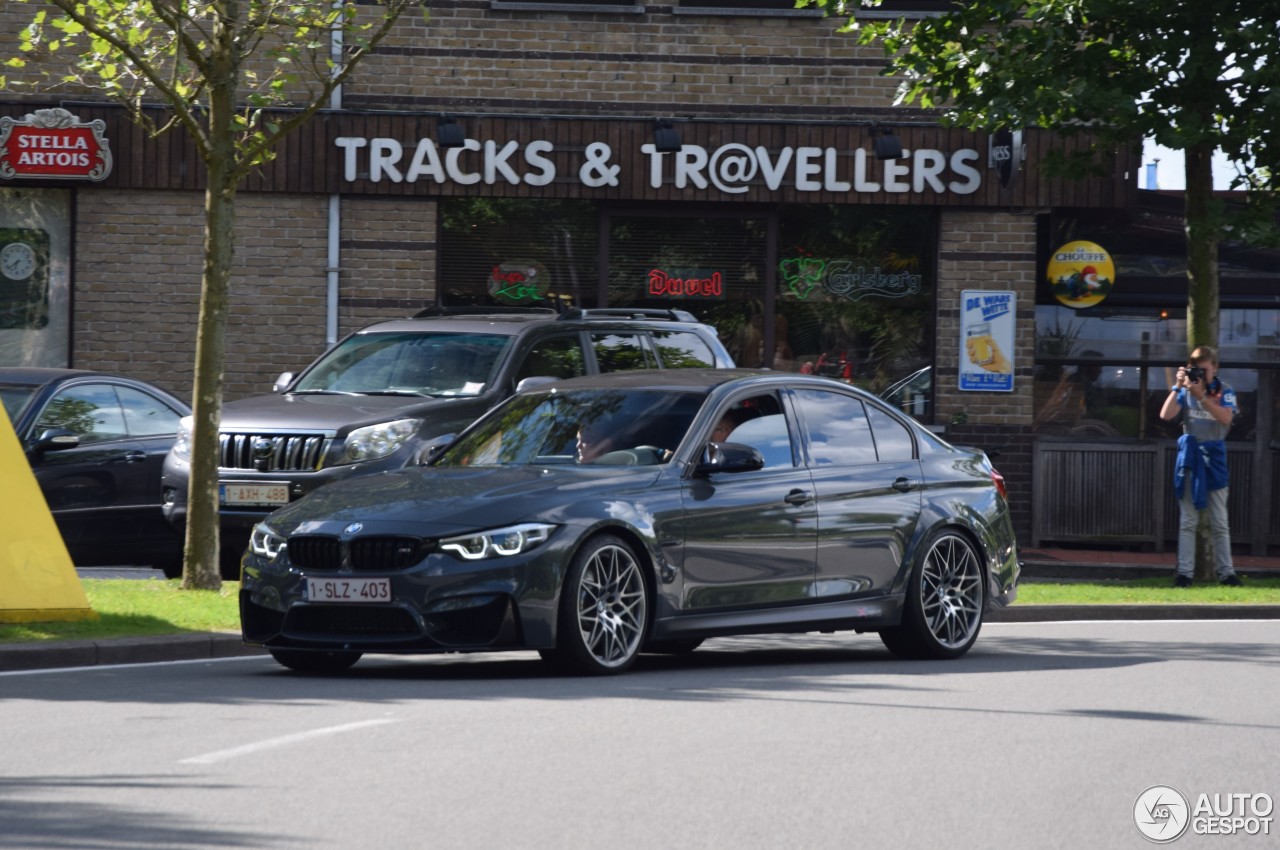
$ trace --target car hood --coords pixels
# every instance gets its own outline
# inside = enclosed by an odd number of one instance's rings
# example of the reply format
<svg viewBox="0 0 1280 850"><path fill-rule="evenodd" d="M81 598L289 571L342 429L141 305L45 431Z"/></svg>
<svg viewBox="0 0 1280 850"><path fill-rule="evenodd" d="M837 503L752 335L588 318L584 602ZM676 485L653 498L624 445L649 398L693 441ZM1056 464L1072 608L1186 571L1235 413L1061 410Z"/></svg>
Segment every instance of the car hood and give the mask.
<svg viewBox="0 0 1280 850"><path fill-rule="evenodd" d="M292 431L331 431L341 436L355 428L402 418L419 418L433 411L468 401L474 401L476 397L439 398L369 395L273 394L232 401L223 406L220 429L225 432Z"/></svg>
<svg viewBox="0 0 1280 850"><path fill-rule="evenodd" d="M661 467L566 466L410 468L333 483L272 514L267 521L275 532L287 536L294 533L342 534L351 523L361 523L360 534L411 534L429 537L440 537L537 519L552 522L565 519L571 506L586 500L601 502L622 496L629 490L647 487L658 477Z"/></svg>

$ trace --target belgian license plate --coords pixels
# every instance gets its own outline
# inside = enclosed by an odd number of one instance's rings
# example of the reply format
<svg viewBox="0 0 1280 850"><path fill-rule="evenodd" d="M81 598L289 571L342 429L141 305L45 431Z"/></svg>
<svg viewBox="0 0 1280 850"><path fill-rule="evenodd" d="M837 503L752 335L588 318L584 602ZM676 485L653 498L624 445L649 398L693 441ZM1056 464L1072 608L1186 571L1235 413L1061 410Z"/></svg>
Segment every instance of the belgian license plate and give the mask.
<svg viewBox="0 0 1280 850"><path fill-rule="evenodd" d="M376 602L386 602L391 600L391 586L389 578L352 578L346 579L306 578L306 601L311 602L361 603Z"/></svg>
<svg viewBox="0 0 1280 850"><path fill-rule="evenodd" d="M220 501L223 506L281 506L289 503L289 486L286 482L233 483L220 484Z"/></svg>

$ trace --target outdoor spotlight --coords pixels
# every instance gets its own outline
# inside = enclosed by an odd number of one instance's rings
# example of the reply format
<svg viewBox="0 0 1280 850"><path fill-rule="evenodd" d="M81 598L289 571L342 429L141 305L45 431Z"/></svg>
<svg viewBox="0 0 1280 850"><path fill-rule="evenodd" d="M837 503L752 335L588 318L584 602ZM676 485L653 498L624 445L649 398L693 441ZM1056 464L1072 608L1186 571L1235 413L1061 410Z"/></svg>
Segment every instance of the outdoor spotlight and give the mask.
<svg viewBox="0 0 1280 850"><path fill-rule="evenodd" d="M683 146L679 131L673 128L673 122L669 119L659 119L655 122L654 135L654 148L656 152L679 152Z"/></svg>
<svg viewBox="0 0 1280 850"><path fill-rule="evenodd" d="M880 160L895 160L903 157L903 147L901 142L891 129L872 126L872 133L873 147L876 158Z"/></svg>
<svg viewBox="0 0 1280 850"><path fill-rule="evenodd" d="M465 129L452 116L444 115L439 118L436 142L439 147L446 149L464 147L466 140Z"/></svg>

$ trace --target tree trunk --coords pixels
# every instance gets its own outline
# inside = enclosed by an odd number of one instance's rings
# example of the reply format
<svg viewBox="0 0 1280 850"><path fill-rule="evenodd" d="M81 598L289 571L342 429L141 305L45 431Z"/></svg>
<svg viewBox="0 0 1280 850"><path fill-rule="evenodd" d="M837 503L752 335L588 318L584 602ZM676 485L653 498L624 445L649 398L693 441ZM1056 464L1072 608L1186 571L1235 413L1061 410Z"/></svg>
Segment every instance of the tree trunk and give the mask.
<svg viewBox="0 0 1280 850"><path fill-rule="evenodd" d="M1211 142L1201 142L1186 149L1185 164L1185 221L1187 241L1188 307L1187 312L1188 352L1201 345L1217 347L1219 330L1219 287L1218 254L1220 226L1218 209L1214 199L1211 162L1213 147ZM1197 535L1195 578L1202 580L1214 580L1215 572L1207 522L1207 512L1201 512Z"/></svg>
<svg viewBox="0 0 1280 850"><path fill-rule="evenodd" d="M235 172L234 95L237 72L228 19L215 28L215 52L209 77L207 184L205 196L205 252L196 345L195 372L193 378L193 429L182 589L220 589L218 474L219 460L219 430L224 380L225 343L230 279L234 252Z"/></svg>

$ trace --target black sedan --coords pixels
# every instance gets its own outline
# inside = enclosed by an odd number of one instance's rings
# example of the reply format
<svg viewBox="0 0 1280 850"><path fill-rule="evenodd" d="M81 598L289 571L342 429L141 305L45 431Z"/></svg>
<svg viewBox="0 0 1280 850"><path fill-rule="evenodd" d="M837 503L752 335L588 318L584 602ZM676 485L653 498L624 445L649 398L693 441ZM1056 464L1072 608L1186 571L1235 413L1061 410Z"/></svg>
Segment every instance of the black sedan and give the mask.
<svg viewBox="0 0 1280 850"><path fill-rule="evenodd" d="M256 525L243 565L240 605L245 642L266 646L282 665L305 672L334 672L351 666L362 654L535 649L558 666L583 674L621 672L643 651L684 653L709 636L841 630L878 633L892 653L910 658L956 658L973 646L987 608L1013 600L1019 568L1003 481L980 451L953 447L867 393L821 377L735 370L620 373L568 380L511 398L475 423L427 466L328 485Z"/></svg>
<svg viewBox="0 0 1280 850"><path fill-rule="evenodd" d="M79 566L110 565L150 565L173 577L181 572L182 540L164 518L161 510L160 467L176 438L180 418L191 413L188 405L155 386L129 378L82 370L39 368L0 368L0 400L19 438L74 563Z"/></svg>

